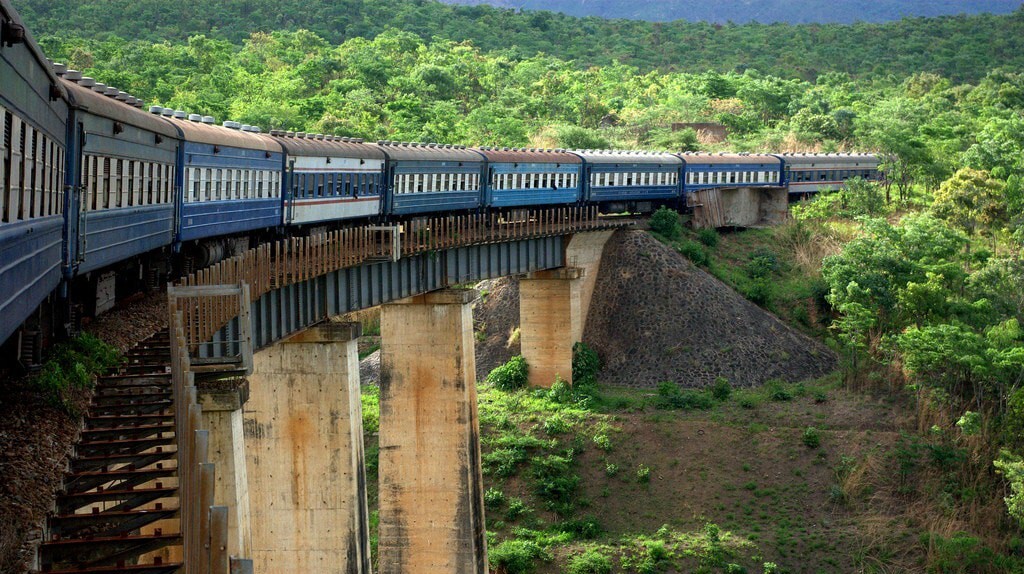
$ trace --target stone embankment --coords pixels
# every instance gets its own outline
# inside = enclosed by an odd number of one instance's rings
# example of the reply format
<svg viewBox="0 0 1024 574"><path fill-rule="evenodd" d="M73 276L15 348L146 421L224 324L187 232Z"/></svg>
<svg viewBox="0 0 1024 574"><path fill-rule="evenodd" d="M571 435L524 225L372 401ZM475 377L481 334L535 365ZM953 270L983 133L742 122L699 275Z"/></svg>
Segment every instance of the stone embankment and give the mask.
<svg viewBox="0 0 1024 574"><path fill-rule="evenodd" d="M600 381L610 384L652 388L662 381L672 381L687 387L705 387L721 376L738 386L753 386L775 378L795 382L825 375L837 364L833 351L793 329L643 231L622 231L610 239L605 249L583 339L597 351L603 362ZM520 351L516 331L519 316L518 281L514 277L484 282L478 286L485 295L474 311L478 333L477 368L479 378Z"/></svg>

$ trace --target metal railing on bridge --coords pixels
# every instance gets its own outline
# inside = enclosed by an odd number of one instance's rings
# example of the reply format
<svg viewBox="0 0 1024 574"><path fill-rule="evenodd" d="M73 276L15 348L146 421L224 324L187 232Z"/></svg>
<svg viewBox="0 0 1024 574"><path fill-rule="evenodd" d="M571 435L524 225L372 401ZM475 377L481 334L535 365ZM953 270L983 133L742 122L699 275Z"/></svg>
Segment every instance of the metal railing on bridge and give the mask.
<svg viewBox="0 0 1024 574"><path fill-rule="evenodd" d="M248 286L247 300L255 301L271 290L298 283L341 269L375 261L392 261L417 254L472 245L567 234L595 229L607 225L598 219L597 207L572 207L534 210L520 210L502 214L476 214L414 220L395 227L372 226L340 230L304 237L295 237L263 245L186 276L171 289L210 286ZM236 299L216 294L179 291L175 307L182 315L186 349L194 354L230 321L239 316L240 306Z"/></svg>

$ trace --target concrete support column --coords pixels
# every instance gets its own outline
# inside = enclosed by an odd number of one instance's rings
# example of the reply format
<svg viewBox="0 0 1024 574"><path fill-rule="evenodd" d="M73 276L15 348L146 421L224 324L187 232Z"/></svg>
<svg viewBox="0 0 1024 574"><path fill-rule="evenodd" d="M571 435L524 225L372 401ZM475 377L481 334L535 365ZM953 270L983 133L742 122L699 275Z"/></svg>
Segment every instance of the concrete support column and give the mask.
<svg viewBox="0 0 1024 574"><path fill-rule="evenodd" d="M329 323L313 327L256 354L244 420L252 534L252 556L256 572L283 574L333 573L338 574L369 574L370 566L368 520L357 346L359 324Z"/></svg>
<svg viewBox="0 0 1024 574"><path fill-rule="evenodd" d="M248 383L243 381L218 388L202 386L198 389L198 401L202 407L202 427L209 431L209 460L216 465L214 500L215 504L228 507L228 551L231 556L249 558L251 549L251 532L250 507L242 408L248 398Z"/></svg>
<svg viewBox="0 0 1024 574"><path fill-rule="evenodd" d="M585 316L582 303L583 287L583 269L570 267L532 273L520 279L520 336L521 352L529 367L529 384L533 387L551 388L557 377L572 384L572 357L573 345L582 339Z"/></svg>
<svg viewBox="0 0 1024 574"><path fill-rule="evenodd" d="M486 574L487 565L475 374L475 359L471 302L478 296L475 291L445 290L402 300L382 307L381 326L380 503L379 568L380 574Z"/></svg>

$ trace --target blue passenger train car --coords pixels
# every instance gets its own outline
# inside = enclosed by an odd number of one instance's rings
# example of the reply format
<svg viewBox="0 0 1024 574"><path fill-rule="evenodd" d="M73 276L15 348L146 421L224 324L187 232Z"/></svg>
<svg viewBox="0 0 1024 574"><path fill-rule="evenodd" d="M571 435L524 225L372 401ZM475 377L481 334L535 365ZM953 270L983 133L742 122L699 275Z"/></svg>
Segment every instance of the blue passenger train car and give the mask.
<svg viewBox="0 0 1024 574"><path fill-rule="evenodd" d="M675 155L665 153L651 152L604 150L577 150L573 152L584 160L583 195L586 202L596 204L610 211L650 211L655 205L673 202L679 198L679 184L682 173L683 162Z"/></svg>
<svg viewBox="0 0 1024 574"><path fill-rule="evenodd" d="M279 227L282 223L282 181L283 149L273 138L257 133L254 128L230 121L225 121L223 127L214 125L212 117L160 109L162 115L167 116L184 142L180 149L178 162L179 206L177 241L183 243L221 236L241 235Z"/></svg>
<svg viewBox="0 0 1024 574"><path fill-rule="evenodd" d="M285 224L298 226L374 218L381 213L381 203L384 187L383 177L385 156L378 146L366 145L360 140L331 136L273 131L270 133L286 152L284 218Z"/></svg>
<svg viewBox="0 0 1024 574"><path fill-rule="evenodd" d="M62 249L65 203L64 192L67 108L62 87L47 61L8 0L0 0L0 130L0 142L0 343L5 342L59 285L64 254Z"/></svg>
<svg viewBox="0 0 1024 574"><path fill-rule="evenodd" d="M420 215L464 212L479 209L482 200L481 191L484 156L463 146L386 142L377 142L387 158L388 188L382 212L388 216L415 216Z"/></svg>
<svg viewBox="0 0 1024 574"><path fill-rule="evenodd" d="M180 143L171 125L136 108L140 103L117 89L105 86L72 71L62 75L72 108L69 117L70 144L69 179L79 191L71 197L68 225L70 264L69 275L85 274L172 245L175 211L173 194L176 157Z"/></svg>
<svg viewBox="0 0 1024 574"><path fill-rule="evenodd" d="M580 177L582 161L578 156L561 150L534 150L484 147L478 150L487 160L484 199L484 206L498 208L543 205L570 205L580 202Z"/></svg>
<svg viewBox="0 0 1024 574"><path fill-rule="evenodd" d="M678 155L686 162L686 177L684 183L684 192L695 192L703 189L729 187L782 187L782 161L776 156L765 154L711 154L690 152Z"/></svg>

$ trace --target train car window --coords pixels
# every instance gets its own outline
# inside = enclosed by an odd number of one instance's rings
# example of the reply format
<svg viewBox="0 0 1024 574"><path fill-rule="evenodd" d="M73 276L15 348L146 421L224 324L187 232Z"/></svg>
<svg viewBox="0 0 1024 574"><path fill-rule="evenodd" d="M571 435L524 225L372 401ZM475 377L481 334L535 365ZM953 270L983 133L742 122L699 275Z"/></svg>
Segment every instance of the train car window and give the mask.
<svg viewBox="0 0 1024 574"><path fill-rule="evenodd" d="M20 143L23 139L23 124L18 116L13 116L7 123L11 132L8 136L8 149L9 157L7 161L7 183L5 209L3 216L3 222L12 222L17 220L20 209L20 202L22 182L23 156L23 147Z"/></svg>
<svg viewBox="0 0 1024 574"><path fill-rule="evenodd" d="M133 206L138 204L135 194L136 190L135 183L135 162L128 159L126 168L127 186L127 206Z"/></svg>
<svg viewBox="0 0 1024 574"><path fill-rule="evenodd" d="M828 177L828 172L823 170L824 171L819 172L819 177L821 181L826 181Z"/></svg>
<svg viewBox="0 0 1024 574"><path fill-rule="evenodd" d="M25 212L26 218L33 218L38 216L40 200L39 162L38 147L38 137L39 133L36 129L31 129L31 138L27 161L31 171L29 178L29 195L25 198L27 205Z"/></svg>
<svg viewBox="0 0 1024 574"><path fill-rule="evenodd" d="M11 165L10 148L11 150L11 122L12 114L0 105L0 141L0 222L6 222L6 208L8 201Z"/></svg>
<svg viewBox="0 0 1024 574"><path fill-rule="evenodd" d="M215 175L214 200L219 200L223 199L222 191L224 183L223 180L223 169L217 169Z"/></svg>

